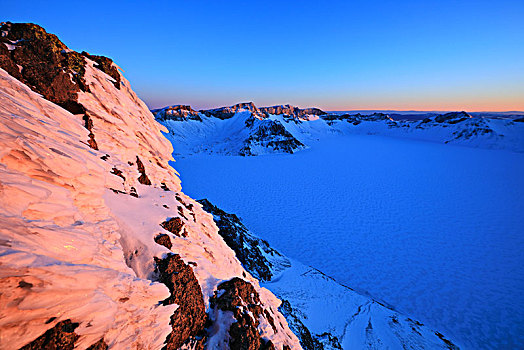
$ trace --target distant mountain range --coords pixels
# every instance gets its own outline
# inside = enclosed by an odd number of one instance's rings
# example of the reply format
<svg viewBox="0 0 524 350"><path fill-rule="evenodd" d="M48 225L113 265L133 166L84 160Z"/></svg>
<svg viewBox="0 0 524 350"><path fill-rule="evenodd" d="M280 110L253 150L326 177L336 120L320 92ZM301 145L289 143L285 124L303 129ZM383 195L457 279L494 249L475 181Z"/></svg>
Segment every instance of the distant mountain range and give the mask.
<svg viewBox="0 0 524 350"><path fill-rule="evenodd" d="M187 155L199 153L210 153L249 156L270 153L292 153L311 146L316 141L329 136L355 134L369 134L413 139L472 147L495 149L503 149L518 152L524 152L524 116L510 112L484 112L468 113L463 111L442 113L432 112L405 112L387 113L372 111L368 113L325 112L317 108L309 108L303 109L288 105L280 105L268 107L257 107L251 102L225 107L197 111L186 105L177 105L153 110L156 119L168 129L167 137L172 141L175 149L175 155Z"/></svg>
<svg viewBox="0 0 524 350"><path fill-rule="evenodd" d="M412 110L408 111L388 110L350 110L346 111L331 111L327 113L340 114L365 114L381 113L388 114L393 120L418 120L437 115L449 113L451 111L416 111ZM516 119L524 117L524 111L489 112L479 111L481 112L469 112L467 113L474 117L493 118L501 118Z"/></svg>

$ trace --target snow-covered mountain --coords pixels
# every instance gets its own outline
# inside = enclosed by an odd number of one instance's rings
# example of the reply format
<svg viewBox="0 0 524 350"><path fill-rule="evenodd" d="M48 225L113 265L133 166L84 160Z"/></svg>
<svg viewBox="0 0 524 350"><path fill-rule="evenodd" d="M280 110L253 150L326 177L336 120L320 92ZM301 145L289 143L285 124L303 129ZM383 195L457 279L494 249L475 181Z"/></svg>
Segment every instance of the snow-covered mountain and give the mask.
<svg viewBox="0 0 524 350"><path fill-rule="evenodd" d="M302 109L288 105L258 108L251 102L212 110L195 111L188 106L173 106L153 111L158 121L169 129L167 136L174 145L176 155L186 155L198 153L214 153L236 155L258 155L268 153L292 153L311 146L318 140L336 135L367 134L406 138L473 147L495 149L505 149L518 152L524 152L524 124L521 119L474 117L465 112L454 112L438 115L420 120L395 120L386 114L376 113L367 115L357 114L339 114L327 113L315 108Z"/></svg>
<svg viewBox="0 0 524 350"><path fill-rule="evenodd" d="M72 51L55 37L37 25L2 23L0 31L0 347L4 349L174 349L183 348L204 349L280 349L301 348L299 342L278 310L281 302L244 268L220 235L211 215L205 212L200 204L182 193L178 176L168 164L173 147L160 133L168 131L159 124L110 59Z"/></svg>
<svg viewBox="0 0 524 350"><path fill-rule="evenodd" d="M246 156L274 152L292 153L306 147L286 129L281 121L268 118L266 113L260 110L252 103L242 103L233 106L198 112L193 110L188 106L175 106L153 111L158 121L167 127L169 131L168 137L177 147L176 154L183 154L203 152L241 155Z"/></svg>

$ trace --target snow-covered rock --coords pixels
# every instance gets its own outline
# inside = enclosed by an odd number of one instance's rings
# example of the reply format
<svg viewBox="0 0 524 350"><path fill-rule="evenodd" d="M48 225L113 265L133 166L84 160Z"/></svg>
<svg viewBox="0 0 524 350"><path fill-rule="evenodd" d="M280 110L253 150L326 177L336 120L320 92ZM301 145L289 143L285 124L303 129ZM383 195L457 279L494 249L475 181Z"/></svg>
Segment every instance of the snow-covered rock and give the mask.
<svg viewBox="0 0 524 350"><path fill-rule="evenodd" d="M201 205L182 193L178 176L169 165L172 146L160 133L168 131L157 122L146 106L132 91L128 82L109 59L71 51L55 37L36 25L4 23L1 28L2 38L19 43L10 52L0 51L0 291L0 348L28 348L126 349L227 348L231 342L248 346L250 340L238 336L239 322L251 322L259 344L278 349L300 348L298 340L279 311L280 301L243 268L233 252L220 236L211 215L201 210ZM232 304L223 308L239 309L237 318L224 319L216 316L219 312L211 303L226 282L238 281L256 297L259 315L243 312L242 305ZM10 71L13 64L23 66L18 75Z"/></svg>
<svg viewBox="0 0 524 350"><path fill-rule="evenodd" d="M158 122L164 125L168 131L165 135L173 144L175 148L174 155L185 155L199 153L212 153L247 156L271 153L293 153L305 147L303 143L298 140L286 129L281 121L269 118L251 103L242 103L231 107L227 107L205 111L182 113L187 116L181 117L181 106L175 106L153 111Z"/></svg>

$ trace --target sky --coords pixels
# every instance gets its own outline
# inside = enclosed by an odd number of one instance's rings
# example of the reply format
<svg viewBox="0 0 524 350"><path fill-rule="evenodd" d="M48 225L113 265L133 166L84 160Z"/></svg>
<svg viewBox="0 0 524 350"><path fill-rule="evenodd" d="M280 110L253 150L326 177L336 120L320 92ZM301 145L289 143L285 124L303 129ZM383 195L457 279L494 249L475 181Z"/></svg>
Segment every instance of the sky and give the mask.
<svg viewBox="0 0 524 350"><path fill-rule="evenodd" d="M109 56L121 67L136 93L152 108L178 104L188 104L197 109L216 107L251 101L260 106L290 103L302 107L316 106L325 110L393 109L412 110L524 111L524 1L454 1L450 0L430 1L256 1L61 1L14 1L0 0L1 21L37 23L58 36L70 49Z"/></svg>

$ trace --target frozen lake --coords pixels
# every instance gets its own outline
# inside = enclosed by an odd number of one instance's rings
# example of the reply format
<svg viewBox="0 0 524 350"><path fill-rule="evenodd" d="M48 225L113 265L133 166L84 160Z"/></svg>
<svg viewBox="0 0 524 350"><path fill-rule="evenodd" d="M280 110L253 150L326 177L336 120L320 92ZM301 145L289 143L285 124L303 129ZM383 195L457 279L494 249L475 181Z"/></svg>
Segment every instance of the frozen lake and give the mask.
<svg viewBox="0 0 524 350"><path fill-rule="evenodd" d="M174 167L180 172L184 191L194 198L207 198L226 211L238 214L247 227L287 255L315 267L356 290L364 291L437 330L466 348L475 349L512 349L524 347L524 154L461 147L408 140L363 135L331 138L315 144L312 148L292 155L274 155L242 158L234 156L194 156L177 160Z"/></svg>

